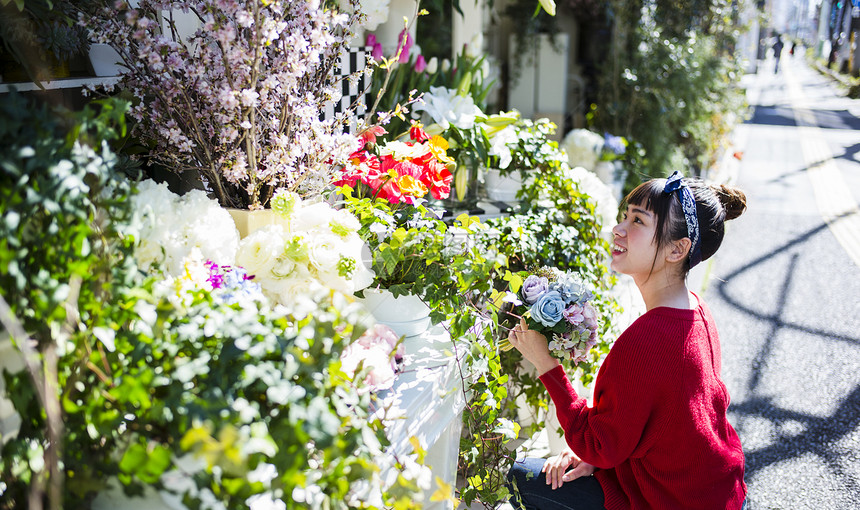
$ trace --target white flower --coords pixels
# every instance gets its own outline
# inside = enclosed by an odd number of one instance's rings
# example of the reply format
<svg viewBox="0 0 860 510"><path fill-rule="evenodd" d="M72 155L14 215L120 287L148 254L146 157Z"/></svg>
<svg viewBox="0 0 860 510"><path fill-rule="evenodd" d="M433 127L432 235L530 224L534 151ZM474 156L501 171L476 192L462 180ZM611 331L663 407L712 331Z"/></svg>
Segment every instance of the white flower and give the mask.
<svg viewBox="0 0 860 510"><path fill-rule="evenodd" d="M436 73L439 65L437 57L433 56L427 63L425 70L426 73L431 75Z"/></svg>
<svg viewBox="0 0 860 510"><path fill-rule="evenodd" d="M338 248L342 241L336 236L332 234L321 234L311 237L309 244L309 257L311 265L320 272L327 273L337 273L338 269L337 267L341 256L340 250Z"/></svg>
<svg viewBox="0 0 860 510"><path fill-rule="evenodd" d="M490 154L499 157L499 168L504 169L508 167L512 160L511 150L508 146L508 144L517 142L518 136L514 126L508 125L490 138L491 145Z"/></svg>
<svg viewBox="0 0 860 510"><path fill-rule="evenodd" d="M319 202L311 205L303 204L299 210L294 212L290 222L292 232L310 231L324 225L328 225L335 217L335 210L327 203L323 202Z"/></svg>
<svg viewBox="0 0 860 510"><path fill-rule="evenodd" d="M593 173L581 167L571 168L565 165L562 170L566 178L578 184L582 192L590 196L596 204L596 213L600 217L603 231L607 232L615 225L617 218L619 204L614 195L611 188L602 181Z"/></svg>
<svg viewBox="0 0 860 510"><path fill-rule="evenodd" d="M280 499L274 499L272 492L264 492L266 493L256 494L247 498L245 502L250 510L286 510L286 504Z"/></svg>
<svg viewBox="0 0 860 510"><path fill-rule="evenodd" d="M452 124L460 129L471 129L474 125L476 116L483 115L482 111L475 105L471 96L459 96L456 90L439 87L430 87L430 93L424 93L424 104L416 104L413 109L417 111L423 111L445 130Z"/></svg>
<svg viewBox="0 0 860 510"><path fill-rule="evenodd" d="M240 241L236 256L236 264L246 269L249 274L261 276L270 274L283 250L285 239L285 233L281 225L268 225L255 231Z"/></svg>
<svg viewBox="0 0 860 510"><path fill-rule="evenodd" d="M409 160L422 157L429 152L429 146L426 144L419 144L409 145L404 142L394 140L388 142L383 146L378 147L381 156L390 155L400 161Z"/></svg>
<svg viewBox="0 0 860 510"><path fill-rule="evenodd" d="M141 225L140 234L135 251L136 256L144 271L153 268L172 276L181 276L185 270L185 262L194 249L199 250L201 257L222 265L233 264L239 240L238 232L228 212L219 206L217 202L208 198L203 191L194 190L181 197L170 192L166 185L147 180L139 184L139 193L131 199Z"/></svg>
<svg viewBox="0 0 860 510"><path fill-rule="evenodd" d="M569 164L573 167L580 166L592 172L602 152L604 142L604 138L598 134L585 129L575 129L566 135L560 146L567 155Z"/></svg>
<svg viewBox="0 0 860 510"><path fill-rule="evenodd" d="M483 41L483 34L479 32L473 35L468 44L466 44L465 53L466 57L475 58L479 57L482 53Z"/></svg>

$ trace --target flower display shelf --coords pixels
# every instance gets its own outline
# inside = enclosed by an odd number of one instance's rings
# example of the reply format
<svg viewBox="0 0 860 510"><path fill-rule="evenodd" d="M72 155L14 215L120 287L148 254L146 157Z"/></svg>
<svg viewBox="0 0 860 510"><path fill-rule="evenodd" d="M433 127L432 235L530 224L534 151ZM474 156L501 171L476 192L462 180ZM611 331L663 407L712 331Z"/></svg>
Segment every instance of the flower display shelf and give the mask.
<svg viewBox="0 0 860 510"><path fill-rule="evenodd" d="M519 203L514 201L509 202L486 200L478 202L474 208L470 209L463 209L445 210L441 218L447 222L454 219L462 213L466 213L472 216L476 216L483 221L492 218L508 216L516 212ZM438 209L432 203L429 207L432 209Z"/></svg>
<svg viewBox="0 0 860 510"><path fill-rule="evenodd" d="M459 439L462 426L462 413L465 403L460 371L449 335L440 324L419 335L404 338L405 353L402 372L391 389L380 393L381 403L379 412L385 424L392 453L405 456L414 452L409 438L416 437L426 452L425 463L431 468L433 481L429 490L425 491L423 508L427 510L452 510L451 502L430 502L430 496L437 488L435 481L438 477L453 487L456 480Z"/></svg>

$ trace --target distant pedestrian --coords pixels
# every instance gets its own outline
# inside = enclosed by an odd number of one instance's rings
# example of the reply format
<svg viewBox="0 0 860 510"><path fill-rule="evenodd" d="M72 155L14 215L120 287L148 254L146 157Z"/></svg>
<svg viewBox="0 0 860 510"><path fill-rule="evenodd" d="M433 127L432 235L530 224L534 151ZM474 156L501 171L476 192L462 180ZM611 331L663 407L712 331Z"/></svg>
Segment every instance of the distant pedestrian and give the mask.
<svg viewBox="0 0 860 510"><path fill-rule="evenodd" d="M774 74L778 73L781 54L784 47L784 44L782 40L780 35L777 35L776 41L772 47L774 54L775 61Z"/></svg>
<svg viewBox="0 0 860 510"><path fill-rule="evenodd" d="M793 41L790 49L789 54L793 57L795 54L795 52L797 45L796 41Z"/></svg>
<svg viewBox="0 0 860 510"><path fill-rule="evenodd" d="M596 379L592 407L574 390L562 365L549 353L547 337L529 328L524 320L509 334L508 341L532 363L555 404L568 448L547 460L530 458L515 462L508 476L514 507L520 510L533 508L578 510L630 508L647 509L683 508L705 510L741 510L745 503L744 456L738 436L726 418L729 397L720 375L721 361L720 344L713 318L701 298L687 289L685 277L692 266L712 256L722 243L725 222L742 214L746 206L743 192L730 186L711 186L698 179L682 178L677 172L668 179L654 179L640 185L627 196L624 218L613 230L612 270L632 276L648 310L621 334L606 357Z"/></svg>

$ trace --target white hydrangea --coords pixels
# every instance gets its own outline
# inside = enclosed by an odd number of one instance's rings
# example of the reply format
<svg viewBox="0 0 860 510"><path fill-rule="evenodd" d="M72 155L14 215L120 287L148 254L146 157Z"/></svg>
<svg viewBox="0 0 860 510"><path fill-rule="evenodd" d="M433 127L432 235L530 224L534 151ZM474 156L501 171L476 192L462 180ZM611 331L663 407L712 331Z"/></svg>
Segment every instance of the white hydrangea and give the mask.
<svg viewBox="0 0 860 510"><path fill-rule="evenodd" d="M605 234L611 231L612 227L616 224L618 212L619 204L611 188L593 173L582 167L575 167L571 168L566 165L563 170L565 176L579 185L581 191L591 197L596 202L596 212L601 220L602 232Z"/></svg>
<svg viewBox="0 0 860 510"><path fill-rule="evenodd" d="M593 171L598 161L602 151L604 143L604 137L586 129L575 129L566 135L561 144L561 148L566 153L570 167L582 167L589 171Z"/></svg>
<svg viewBox="0 0 860 510"><path fill-rule="evenodd" d="M203 191L195 190L181 196L172 193L164 183L158 184L150 180L140 182L138 194L132 197L133 208L141 227L135 250L135 254L143 270L159 271L169 276L180 276L185 268L185 261L196 248L204 258L221 265L229 265L233 263L238 246L239 236L231 217L215 200L209 199Z"/></svg>

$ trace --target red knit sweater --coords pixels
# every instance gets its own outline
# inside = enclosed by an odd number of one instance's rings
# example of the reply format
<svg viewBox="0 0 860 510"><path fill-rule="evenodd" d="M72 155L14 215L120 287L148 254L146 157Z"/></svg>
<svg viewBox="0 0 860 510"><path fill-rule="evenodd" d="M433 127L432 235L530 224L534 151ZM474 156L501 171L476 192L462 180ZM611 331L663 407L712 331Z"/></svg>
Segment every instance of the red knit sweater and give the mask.
<svg viewBox="0 0 860 510"><path fill-rule="evenodd" d="M605 493L605 509L704 509L739 510L745 498L744 457L738 436L727 420L728 393L720 378L721 356L719 339L709 310L700 299L698 309L688 310L663 307L650 310L633 323L617 340L599 371L596 381L593 407L588 407L585 399L577 395L562 368L557 367L540 377L557 407L558 419L564 430L567 443L583 460L600 468L595 474Z"/></svg>

